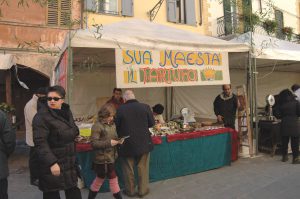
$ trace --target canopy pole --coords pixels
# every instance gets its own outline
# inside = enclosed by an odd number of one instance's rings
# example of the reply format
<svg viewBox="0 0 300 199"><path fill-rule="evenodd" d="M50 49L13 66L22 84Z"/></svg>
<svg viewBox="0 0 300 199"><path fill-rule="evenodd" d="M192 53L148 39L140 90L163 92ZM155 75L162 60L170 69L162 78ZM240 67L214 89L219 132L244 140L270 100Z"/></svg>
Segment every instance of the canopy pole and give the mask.
<svg viewBox="0 0 300 199"><path fill-rule="evenodd" d="M251 52L249 52L248 57L248 88L249 96L248 94L248 99L250 106L250 128L249 126L252 136L252 140L253 138L253 120L253 80L252 75L253 77L252 68L252 59ZM251 158L253 155L253 151L249 151ZM253 143L253 140L250 141ZM253 147L250 148L253 149Z"/></svg>
<svg viewBox="0 0 300 199"><path fill-rule="evenodd" d="M257 71L256 58L254 58L254 69L253 73L254 83L254 109L255 125L255 129L256 145L256 150L255 154L258 155L258 122L259 122L258 118L258 114L256 113L258 113L257 100L257 76L258 72Z"/></svg>

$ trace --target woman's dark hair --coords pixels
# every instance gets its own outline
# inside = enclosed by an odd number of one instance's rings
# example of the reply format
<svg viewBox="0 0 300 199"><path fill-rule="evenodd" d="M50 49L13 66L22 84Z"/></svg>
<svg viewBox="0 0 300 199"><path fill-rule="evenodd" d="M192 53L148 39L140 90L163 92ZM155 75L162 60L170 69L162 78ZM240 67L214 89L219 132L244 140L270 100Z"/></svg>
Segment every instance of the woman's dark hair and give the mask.
<svg viewBox="0 0 300 199"><path fill-rule="evenodd" d="M152 108L153 112L157 114L162 114L164 110L164 109L163 105L159 104L157 104L153 107Z"/></svg>
<svg viewBox="0 0 300 199"><path fill-rule="evenodd" d="M62 98L65 98L66 93L64 88L62 86L56 85L55 86L49 87L48 90L47 95L51 92L55 92L59 94Z"/></svg>
<svg viewBox="0 0 300 199"><path fill-rule="evenodd" d="M295 99L295 97L293 93L288 89L285 89L279 93L279 104L281 105L290 101L296 100Z"/></svg>
<svg viewBox="0 0 300 199"><path fill-rule="evenodd" d="M100 108L100 109L98 113L98 120L101 122L105 119L111 116L115 115L116 110L115 109L113 105L109 103L108 103L104 105Z"/></svg>

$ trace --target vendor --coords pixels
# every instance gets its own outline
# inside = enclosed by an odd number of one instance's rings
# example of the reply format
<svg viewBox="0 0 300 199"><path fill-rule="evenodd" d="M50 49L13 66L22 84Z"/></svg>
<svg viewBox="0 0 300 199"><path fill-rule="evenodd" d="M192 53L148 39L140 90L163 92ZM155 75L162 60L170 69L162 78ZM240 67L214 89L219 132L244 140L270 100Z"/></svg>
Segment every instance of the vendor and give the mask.
<svg viewBox="0 0 300 199"><path fill-rule="evenodd" d="M214 110L216 117L217 115L218 122L223 122L225 127L229 127L233 129L235 129L235 123L236 113L238 106L238 102L237 97L236 95L232 93L231 85L229 84L225 85L223 85L222 88L223 92L215 98L214 103Z"/></svg>
<svg viewBox="0 0 300 199"><path fill-rule="evenodd" d="M157 123L164 124L165 122L163 118L163 114L162 116L164 110L164 106L160 104L156 104L156 105L152 107L154 118Z"/></svg>
<svg viewBox="0 0 300 199"><path fill-rule="evenodd" d="M106 103L112 104L115 108L116 110L118 109L120 105L124 104L124 101L122 97L122 90L119 88L114 88L113 91L113 95Z"/></svg>

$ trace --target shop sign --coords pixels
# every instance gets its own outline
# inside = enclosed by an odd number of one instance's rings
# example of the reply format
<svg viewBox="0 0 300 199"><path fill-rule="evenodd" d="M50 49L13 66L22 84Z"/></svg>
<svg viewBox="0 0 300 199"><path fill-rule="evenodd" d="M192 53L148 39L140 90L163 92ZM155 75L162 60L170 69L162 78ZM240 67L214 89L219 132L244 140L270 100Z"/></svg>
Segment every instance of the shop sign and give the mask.
<svg viewBox="0 0 300 199"><path fill-rule="evenodd" d="M153 87L185 86L202 85L217 85L230 83L228 60L228 52L187 51L165 50L157 51L145 50L116 49L116 71L117 87L122 88Z"/></svg>

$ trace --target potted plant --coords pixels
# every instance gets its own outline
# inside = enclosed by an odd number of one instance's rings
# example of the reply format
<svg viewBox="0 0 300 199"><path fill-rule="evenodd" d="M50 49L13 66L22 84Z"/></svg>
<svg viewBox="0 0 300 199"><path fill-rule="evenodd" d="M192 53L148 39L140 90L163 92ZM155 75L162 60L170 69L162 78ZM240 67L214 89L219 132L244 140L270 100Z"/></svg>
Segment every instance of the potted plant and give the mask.
<svg viewBox="0 0 300 199"><path fill-rule="evenodd" d="M14 111L15 109L13 106L3 102L3 103L0 104L0 110L1 110L6 113L10 113Z"/></svg>
<svg viewBox="0 0 300 199"><path fill-rule="evenodd" d="M268 19L263 22L263 27L265 31L266 31L268 35L274 34L276 30L277 26L277 22L274 20L270 20Z"/></svg>
<svg viewBox="0 0 300 199"><path fill-rule="evenodd" d="M291 41L292 36L293 32L293 28L291 27L286 27L282 28L282 33L286 36L289 41Z"/></svg>
<svg viewBox="0 0 300 199"><path fill-rule="evenodd" d="M252 14L248 14L244 15L243 19L245 24L245 27L250 27L252 31L256 25L260 23L260 18L257 14L253 13Z"/></svg>

